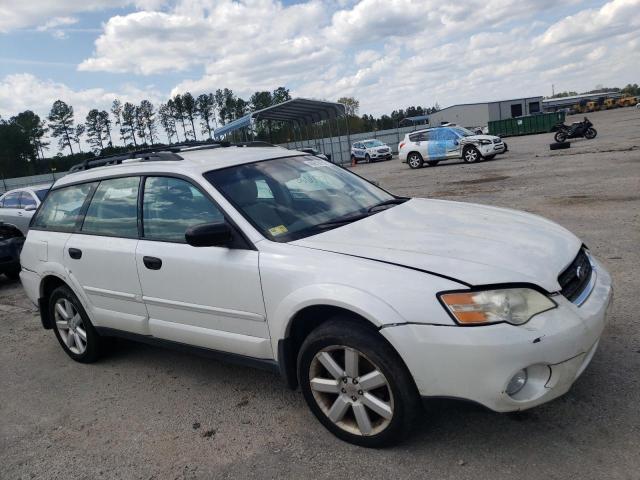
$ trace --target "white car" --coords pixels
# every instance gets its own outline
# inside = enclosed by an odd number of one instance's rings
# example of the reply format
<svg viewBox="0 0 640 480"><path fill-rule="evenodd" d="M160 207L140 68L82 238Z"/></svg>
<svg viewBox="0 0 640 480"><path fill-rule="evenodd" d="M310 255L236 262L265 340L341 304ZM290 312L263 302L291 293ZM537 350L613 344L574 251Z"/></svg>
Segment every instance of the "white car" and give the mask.
<svg viewBox="0 0 640 480"><path fill-rule="evenodd" d="M452 397L470 400L502 413L538 406L567 392L592 359L600 339L612 293L611 276L575 235L553 222L523 212L465 203L394 196L347 170L312 156L276 147L241 147L220 145L97 160L57 181L36 215L22 251L20 276L28 297L39 306L44 328L52 329L65 352L77 362L94 362L105 347L104 337L123 336L157 344L185 346L280 373L291 387L299 386L311 410L325 427L342 439L367 447L392 443L408 432L420 410L420 397Z"/></svg>
<svg viewBox="0 0 640 480"><path fill-rule="evenodd" d="M351 154L351 158L352 164L362 161L368 163L383 160L390 160L392 156L391 148L386 144L377 139L369 139L356 142L352 145Z"/></svg>
<svg viewBox="0 0 640 480"><path fill-rule="evenodd" d="M500 137L488 135L476 134L465 128L457 126L450 127L446 126L420 130L406 134L404 139L398 146L400 160L415 169L423 167L424 163L432 167L443 161L457 159L462 159L467 163L473 163L483 159L489 160L506 151L506 146Z"/></svg>
<svg viewBox="0 0 640 480"><path fill-rule="evenodd" d="M14 227L18 229L26 236L31 218L51 187L51 183L46 185L42 185L15 189L8 191L0 197L0 222Z"/></svg>

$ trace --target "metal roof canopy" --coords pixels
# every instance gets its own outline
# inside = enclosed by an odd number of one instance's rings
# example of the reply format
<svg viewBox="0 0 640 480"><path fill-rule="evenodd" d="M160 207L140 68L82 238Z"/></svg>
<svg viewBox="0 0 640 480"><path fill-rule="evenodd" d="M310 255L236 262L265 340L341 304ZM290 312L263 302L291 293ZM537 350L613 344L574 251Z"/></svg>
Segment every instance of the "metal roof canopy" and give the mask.
<svg viewBox="0 0 640 480"><path fill-rule="evenodd" d="M214 130L214 137L218 139L223 136L236 130L249 127L256 121L267 120L296 123L299 126L307 126L322 121L336 119L342 116L346 116L346 110L344 105L336 102L332 102L301 98L295 98L246 115Z"/></svg>

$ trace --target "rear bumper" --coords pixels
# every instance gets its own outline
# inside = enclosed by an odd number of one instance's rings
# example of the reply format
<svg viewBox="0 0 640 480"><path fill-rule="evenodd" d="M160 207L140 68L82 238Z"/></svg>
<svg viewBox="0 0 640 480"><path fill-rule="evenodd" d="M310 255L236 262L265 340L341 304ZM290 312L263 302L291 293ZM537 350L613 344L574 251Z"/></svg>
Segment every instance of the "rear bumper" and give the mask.
<svg viewBox="0 0 640 480"><path fill-rule="evenodd" d="M565 394L588 365L596 350L605 325L606 313L612 298L611 276L598 263L596 284L589 298L579 307L560 296L553 297L559 307L536 316L523 326L502 324L480 327L439 326L427 325L400 325L382 329L381 332L397 350L412 374L421 395L427 397L453 397L477 402L495 411L504 412L528 409ZM513 375L524 368L528 369L528 381L524 388L512 397L506 393L506 387Z"/></svg>
<svg viewBox="0 0 640 480"><path fill-rule="evenodd" d="M25 292L30 301L36 305L39 305L38 301L40 294L40 289L41 277L37 273L30 270L22 269L20 273L20 279L23 286Z"/></svg>

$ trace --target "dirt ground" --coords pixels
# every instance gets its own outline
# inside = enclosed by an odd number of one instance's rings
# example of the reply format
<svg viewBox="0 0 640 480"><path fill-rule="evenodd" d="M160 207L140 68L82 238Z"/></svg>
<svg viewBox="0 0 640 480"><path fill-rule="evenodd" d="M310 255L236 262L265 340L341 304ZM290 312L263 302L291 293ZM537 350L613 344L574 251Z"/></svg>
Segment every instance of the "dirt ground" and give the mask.
<svg viewBox="0 0 640 480"><path fill-rule="evenodd" d="M629 108L588 115L600 133L595 140L575 140L569 150L549 152L550 134L506 139L510 152L492 161L471 165L452 163L415 171L396 161L357 166L356 171L398 194L483 203L521 209L551 218L578 234L611 271L616 291L612 317L593 362L569 393L555 401L518 415L497 414L469 404L442 401L431 403L409 440L395 448L371 451L343 443L324 430L307 409L299 392L289 391L275 375L158 348L123 341L101 362L91 365L75 364L64 354L51 332L42 329L36 312L23 295L20 284L0 278L0 479L35 478L80 479L298 478L571 479L640 479L640 137L640 110Z"/></svg>

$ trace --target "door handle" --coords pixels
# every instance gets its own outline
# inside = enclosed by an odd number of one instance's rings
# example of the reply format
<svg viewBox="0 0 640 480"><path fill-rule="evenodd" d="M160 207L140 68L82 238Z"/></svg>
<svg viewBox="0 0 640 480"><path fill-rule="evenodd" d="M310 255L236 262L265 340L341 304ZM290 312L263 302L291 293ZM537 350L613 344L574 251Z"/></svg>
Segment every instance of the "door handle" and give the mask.
<svg viewBox="0 0 640 480"><path fill-rule="evenodd" d="M73 259L80 259L82 256L82 252L80 249L74 248L69 248L68 250L69 256Z"/></svg>
<svg viewBox="0 0 640 480"><path fill-rule="evenodd" d="M154 270L158 270L161 268L162 264L162 260L156 257L146 256L143 257L143 262L145 266L149 269Z"/></svg>

